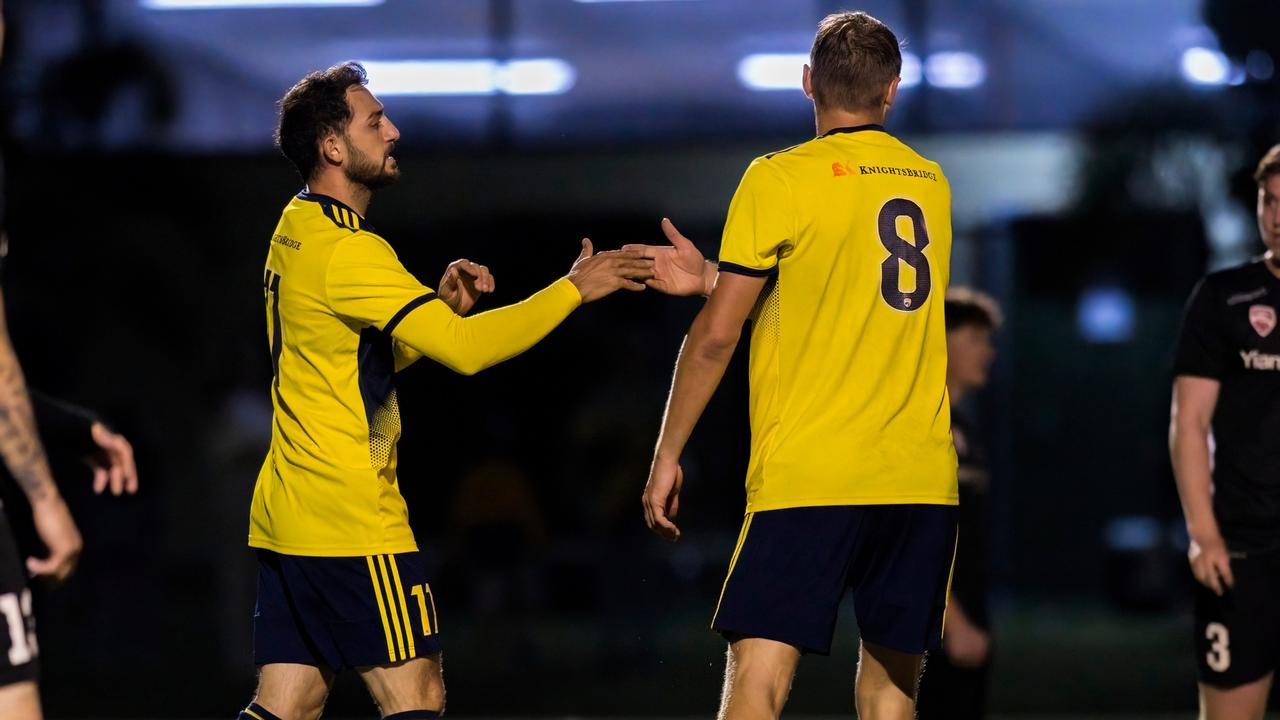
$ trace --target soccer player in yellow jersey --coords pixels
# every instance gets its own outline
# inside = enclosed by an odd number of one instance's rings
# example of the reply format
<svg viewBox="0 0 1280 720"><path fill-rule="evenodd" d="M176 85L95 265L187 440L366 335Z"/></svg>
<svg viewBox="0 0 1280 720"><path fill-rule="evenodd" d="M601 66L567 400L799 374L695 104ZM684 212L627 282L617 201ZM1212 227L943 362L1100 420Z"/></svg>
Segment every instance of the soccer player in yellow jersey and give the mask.
<svg viewBox="0 0 1280 720"><path fill-rule="evenodd" d="M358 670L385 719L414 720L437 717L444 707L437 608L412 531L396 471L396 445L401 426L393 374L425 356L468 375L519 354L538 342L579 306L623 288L642 291L653 262L629 251L593 254L589 239L567 275L521 303L464 318L480 294L494 289L488 268L463 260L450 265L436 291L423 285L401 265L393 249L364 218L373 190L396 181L400 170L392 153L400 134L366 86L363 67L351 62L306 76L281 99L277 142L308 186L286 205L269 243L264 279L269 344L274 370L272 443L254 488L248 544L258 550L260 571L255 619L255 662L262 668L256 698L240 715L241 720L318 718L336 671Z"/></svg>
<svg viewBox="0 0 1280 720"><path fill-rule="evenodd" d="M721 717L762 718L779 716L801 653L828 653L839 603L852 590L862 643L855 697L862 720L911 717L922 655L939 646L956 537L957 478L947 396L944 306L951 240L949 186L940 168L886 132L882 125L898 91L901 55L895 35L866 13L838 13L821 21L803 77L804 92L815 103L817 138L756 159L749 165L729 208L717 267L707 263L667 220L662 223L675 248L634 248L656 258L654 288L683 295L709 291L709 300L692 323L680 355L643 502L648 525L661 535L678 540L676 519L683 476L678 459L730 360L745 322L755 309L749 367L752 446L746 481L746 516L712 625L730 641Z"/></svg>

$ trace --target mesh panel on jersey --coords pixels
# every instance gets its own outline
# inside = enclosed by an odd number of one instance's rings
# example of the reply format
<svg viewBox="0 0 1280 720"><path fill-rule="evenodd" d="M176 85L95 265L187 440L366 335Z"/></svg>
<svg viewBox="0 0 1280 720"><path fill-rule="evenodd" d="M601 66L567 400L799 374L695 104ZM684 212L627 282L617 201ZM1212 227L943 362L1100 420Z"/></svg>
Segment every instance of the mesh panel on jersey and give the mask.
<svg viewBox="0 0 1280 720"><path fill-rule="evenodd" d="M768 289L760 305L755 326L752 331L766 333L768 338L775 343L779 341L780 335L780 284L776 278L770 281L771 288Z"/></svg>
<svg viewBox="0 0 1280 720"><path fill-rule="evenodd" d="M401 432L401 423L396 390L392 389L383 405L376 409L369 421L369 443L371 468L382 469L388 465L393 450Z"/></svg>

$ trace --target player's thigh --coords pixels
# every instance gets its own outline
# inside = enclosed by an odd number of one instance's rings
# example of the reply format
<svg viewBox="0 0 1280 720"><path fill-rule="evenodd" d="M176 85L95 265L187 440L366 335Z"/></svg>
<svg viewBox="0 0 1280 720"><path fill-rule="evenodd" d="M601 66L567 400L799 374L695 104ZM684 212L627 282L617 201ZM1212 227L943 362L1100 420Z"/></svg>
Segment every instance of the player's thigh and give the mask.
<svg viewBox="0 0 1280 720"><path fill-rule="evenodd" d="M942 631L957 540L957 508L953 506L918 504L905 505L861 506L864 517L849 567L848 582L854 593L856 614L861 637L864 642L905 654L918 656L941 648Z"/></svg>
<svg viewBox="0 0 1280 720"><path fill-rule="evenodd" d="M285 720L302 720L318 717L323 708L334 677L333 672L310 664L287 663L272 663L261 666L258 685L254 701L273 714Z"/></svg>
<svg viewBox="0 0 1280 720"><path fill-rule="evenodd" d="M0 718L7 720L41 720L42 716L37 684L33 681L25 681L6 685L0 687Z"/></svg>
<svg viewBox="0 0 1280 720"><path fill-rule="evenodd" d="M1276 563L1266 556L1252 556L1245 558L1232 558L1232 567L1235 584L1220 596L1197 583L1195 593L1194 634L1199 680L1205 687L1225 691L1252 684L1271 675L1280 660L1280 577ZM1249 696L1248 690L1238 695Z"/></svg>
<svg viewBox="0 0 1280 720"><path fill-rule="evenodd" d="M1264 677L1245 684L1229 688L1221 688L1199 683L1200 720L1264 720L1273 675L1269 674Z"/></svg>
<svg viewBox="0 0 1280 720"><path fill-rule="evenodd" d="M779 509L752 513L745 519L712 625L731 642L739 638L760 638L784 643L805 652L828 654L841 599L847 592L847 568L861 516L860 509L848 506Z"/></svg>
<svg viewBox="0 0 1280 720"><path fill-rule="evenodd" d="M445 703L445 690L442 673L442 656L438 653L430 656L420 657L392 664L357 668L359 674L384 716L396 713L417 710L443 711Z"/></svg>

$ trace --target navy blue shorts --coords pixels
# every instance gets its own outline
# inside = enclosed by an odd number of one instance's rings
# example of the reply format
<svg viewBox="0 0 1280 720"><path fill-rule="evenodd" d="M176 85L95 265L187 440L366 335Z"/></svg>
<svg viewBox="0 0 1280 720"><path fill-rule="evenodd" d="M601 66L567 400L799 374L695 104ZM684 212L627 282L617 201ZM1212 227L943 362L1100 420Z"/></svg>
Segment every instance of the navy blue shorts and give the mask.
<svg viewBox="0 0 1280 720"><path fill-rule="evenodd" d="M862 640L902 652L918 654L939 648L957 538L957 507L940 505L862 505L794 508L748 513L744 523L712 626L729 639L756 637L787 643L807 653L829 654L840 603L850 589Z"/></svg>
<svg viewBox="0 0 1280 720"><path fill-rule="evenodd" d="M256 664L294 663L326 667L336 672L359 667L392 664L412 658L440 653L439 624L431 589L426 580L419 552L355 557L307 557L286 555L258 549L259 571L257 604L254 617L254 655Z"/></svg>

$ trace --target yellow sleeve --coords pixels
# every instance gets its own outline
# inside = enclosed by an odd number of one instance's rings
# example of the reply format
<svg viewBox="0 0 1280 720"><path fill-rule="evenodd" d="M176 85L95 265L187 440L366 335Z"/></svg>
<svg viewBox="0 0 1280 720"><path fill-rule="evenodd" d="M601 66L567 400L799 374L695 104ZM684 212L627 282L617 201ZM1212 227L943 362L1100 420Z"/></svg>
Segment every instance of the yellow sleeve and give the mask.
<svg viewBox="0 0 1280 720"><path fill-rule="evenodd" d="M772 162L765 158L756 158L747 169L731 202L725 227L719 257L719 270L755 276L764 276L773 272L781 255L794 238L794 214L790 188Z"/></svg>
<svg viewBox="0 0 1280 720"><path fill-rule="evenodd" d="M337 315L362 327L370 326L385 330L387 324L414 302L422 303L435 296L432 290L421 283L405 269L388 243L378 236L365 232L359 232L341 241L335 249L329 261L325 279L325 290L330 307Z"/></svg>
<svg viewBox="0 0 1280 720"><path fill-rule="evenodd" d="M422 353L415 350L411 347L397 340L392 339L393 351L396 372L403 370L416 362L423 357Z"/></svg>
<svg viewBox="0 0 1280 720"><path fill-rule="evenodd" d="M465 318L457 315L441 300L428 301L417 306L385 328L399 345L433 359L459 373L470 375L524 352L545 337L581 304L581 297L576 288L567 278L563 278L521 302ZM401 367L401 355L397 352L397 370Z"/></svg>

